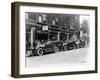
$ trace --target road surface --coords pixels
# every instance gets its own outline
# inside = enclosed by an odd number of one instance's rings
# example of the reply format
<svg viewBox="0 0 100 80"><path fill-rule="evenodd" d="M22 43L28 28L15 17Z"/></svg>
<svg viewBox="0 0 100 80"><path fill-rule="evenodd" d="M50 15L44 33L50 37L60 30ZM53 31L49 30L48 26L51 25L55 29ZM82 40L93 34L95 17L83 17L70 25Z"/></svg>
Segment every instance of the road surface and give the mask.
<svg viewBox="0 0 100 80"><path fill-rule="evenodd" d="M87 57L88 53L88 49L90 48L86 47L88 48L83 48L72 50L67 51L63 51L56 53L52 53L41 56L38 56L26 57L26 64L25 62L27 68L28 67L45 67L43 66L47 67L50 66L48 67L53 66L58 66L62 65L77 64L86 63L88 56Z"/></svg>

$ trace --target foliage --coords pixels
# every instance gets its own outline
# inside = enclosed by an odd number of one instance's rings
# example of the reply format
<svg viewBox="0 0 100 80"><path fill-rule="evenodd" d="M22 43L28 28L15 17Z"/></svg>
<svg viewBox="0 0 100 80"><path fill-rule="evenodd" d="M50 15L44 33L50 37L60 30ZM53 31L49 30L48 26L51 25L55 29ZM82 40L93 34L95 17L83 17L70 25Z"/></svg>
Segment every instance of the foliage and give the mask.
<svg viewBox="0 0 100 80"><path fill-rule="evenodd" d="M88 21L86 20L84 20L81 25L81 26L80 30L85 33L89 33L89 28Z"/></svg>

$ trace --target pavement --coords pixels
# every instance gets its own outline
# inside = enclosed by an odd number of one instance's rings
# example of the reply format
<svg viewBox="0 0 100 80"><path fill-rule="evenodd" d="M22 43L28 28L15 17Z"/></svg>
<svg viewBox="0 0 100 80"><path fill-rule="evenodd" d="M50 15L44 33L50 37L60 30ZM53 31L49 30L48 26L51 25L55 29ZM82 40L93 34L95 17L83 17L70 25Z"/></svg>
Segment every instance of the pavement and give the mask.
<svg viewBox="0 0 100 80"><path fill-rule="evenodd" d="M57 53L50 53L42 56L38 56L26 57L26 67L31 67L29 68L34 67L45 67L43 66L47 67L50 66L48 67L52 66L57 67L55 66L66 65L71 65L85 63L87 62L88 55L87 57L88 53L88 51L89 47L85 47L87 48L83 48L66 51L62 51Z"/></svg>

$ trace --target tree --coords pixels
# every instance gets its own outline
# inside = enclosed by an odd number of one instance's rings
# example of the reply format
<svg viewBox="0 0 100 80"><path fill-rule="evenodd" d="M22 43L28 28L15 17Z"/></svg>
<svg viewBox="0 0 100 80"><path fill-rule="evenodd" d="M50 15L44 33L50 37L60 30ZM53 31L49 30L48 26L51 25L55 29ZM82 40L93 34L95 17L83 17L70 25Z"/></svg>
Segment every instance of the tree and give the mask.
<svg viewBox="0 0 100 80"><path fill-rule="evenodd" d="M87 20L84 20L81 25L81 26L80 30L84 33L87 33L88 35L89 31L89 27L88 22Z"/></svg>

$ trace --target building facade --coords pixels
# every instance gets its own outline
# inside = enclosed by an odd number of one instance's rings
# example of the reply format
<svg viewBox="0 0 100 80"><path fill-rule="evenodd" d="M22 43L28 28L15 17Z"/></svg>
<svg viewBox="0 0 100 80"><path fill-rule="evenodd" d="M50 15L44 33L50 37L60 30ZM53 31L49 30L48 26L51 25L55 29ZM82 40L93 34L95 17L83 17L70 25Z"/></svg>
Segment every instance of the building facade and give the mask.
<svg viewBox="0 0 100 80"><path fill-rule="evenodd" d="M26 25L26 42L27 46L33 46L33 44L36 40L43 41L41 40L47 41L48 39L52 41L68 41L74 36L78 37L76 39L76 41L79 36L79 30L80 26L79 21L79 15L67 14L59 14L43 13L36 13L26 12L25 18L27 19L25 19Z"/></svg>

